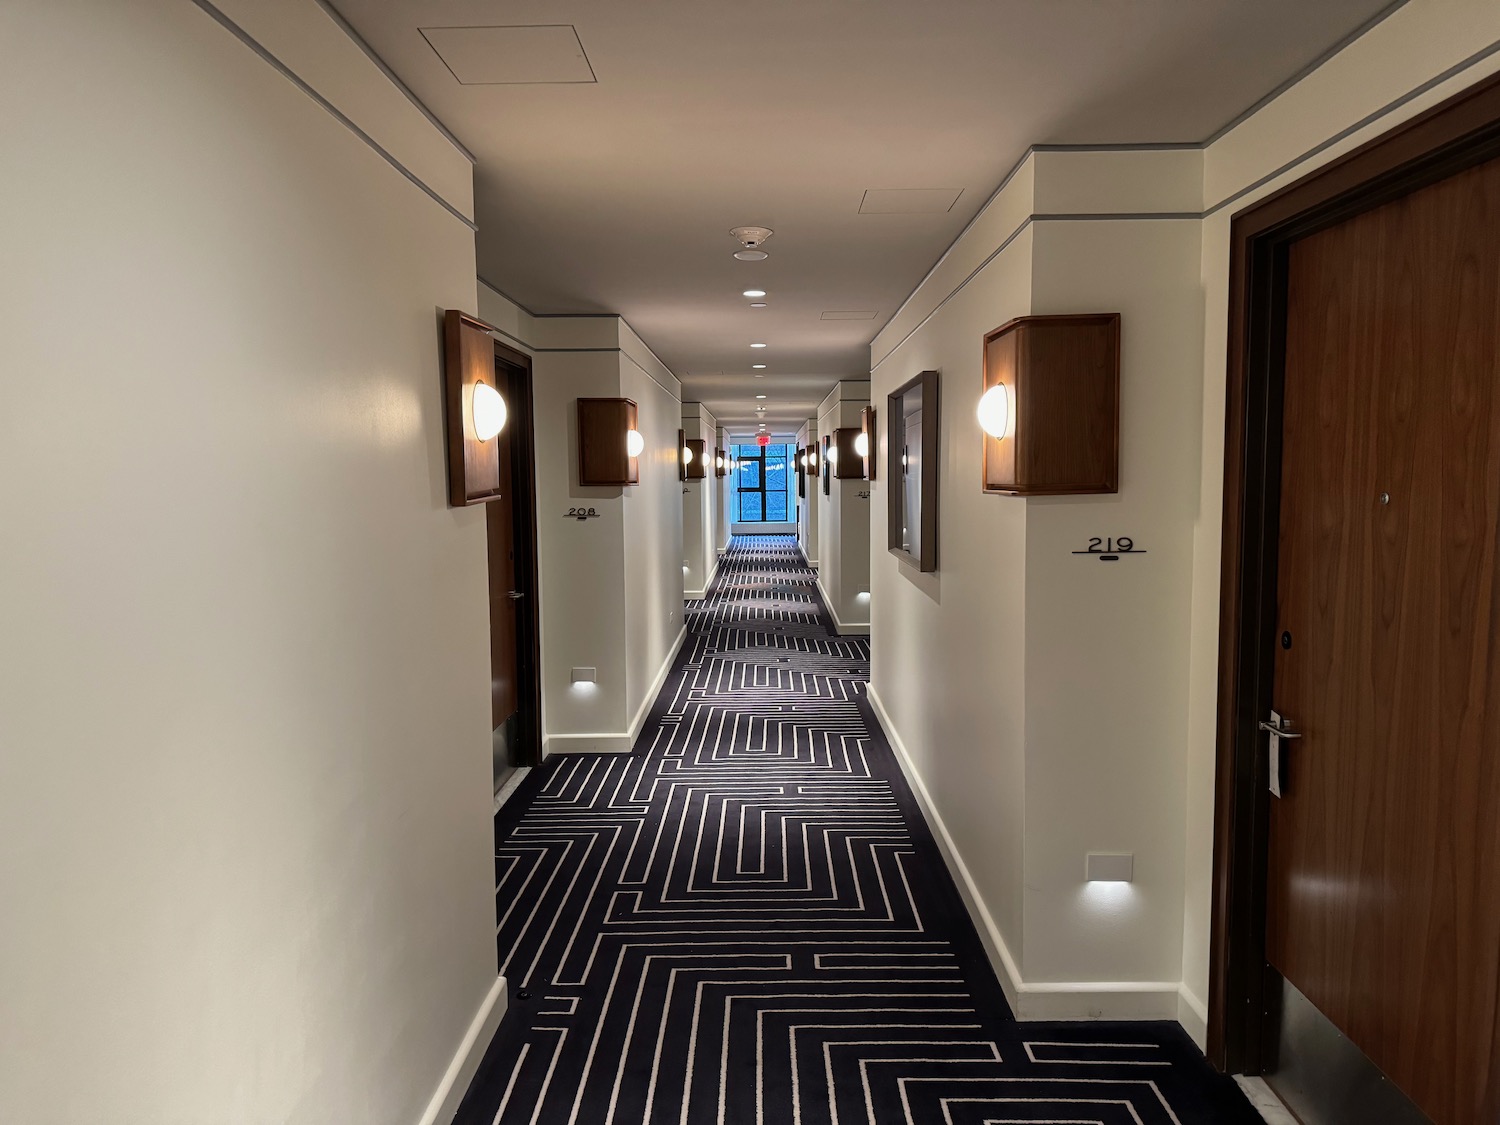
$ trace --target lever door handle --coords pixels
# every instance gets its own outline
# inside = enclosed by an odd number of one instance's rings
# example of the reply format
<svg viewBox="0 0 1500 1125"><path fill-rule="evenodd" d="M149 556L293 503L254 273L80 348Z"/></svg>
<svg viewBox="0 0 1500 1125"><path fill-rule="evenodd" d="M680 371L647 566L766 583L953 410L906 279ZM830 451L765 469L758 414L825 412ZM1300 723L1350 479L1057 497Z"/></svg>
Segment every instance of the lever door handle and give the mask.
<svg viewBox="0 0 1500 1125"><path fill-rule="evenodd" d="M1282 726L1272 721L1262 720L1258 725L1260 729L1284 739L1292 740L1301 738L1303 734L1292 730L1289 721Z"/></svg>
<svg viewBox="0 0 1500 1125"><path fill-rule="evenodd" d="M520 600L525 597L524 592L513 591L509 591L507 595L511 600Z"/></svg>

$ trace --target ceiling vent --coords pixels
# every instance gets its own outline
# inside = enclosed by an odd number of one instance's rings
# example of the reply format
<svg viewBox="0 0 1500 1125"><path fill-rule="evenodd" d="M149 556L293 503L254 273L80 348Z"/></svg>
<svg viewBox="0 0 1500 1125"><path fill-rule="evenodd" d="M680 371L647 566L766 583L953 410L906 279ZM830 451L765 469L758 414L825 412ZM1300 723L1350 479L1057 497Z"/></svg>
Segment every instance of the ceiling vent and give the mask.
<svg viewBox="0 0 1500 1125"><path fill-rule="evenodd" d="M423 28L419 31L460 84L469 85L596 83L596 78L573 24Z"/></svg>
<svg viewBox="0 0 1500 1125"><path fill-rule="evenodd" d="M870 189L865 192L859 208L860 214L932 214L949 212L962 194L962 189Z"/></svg>

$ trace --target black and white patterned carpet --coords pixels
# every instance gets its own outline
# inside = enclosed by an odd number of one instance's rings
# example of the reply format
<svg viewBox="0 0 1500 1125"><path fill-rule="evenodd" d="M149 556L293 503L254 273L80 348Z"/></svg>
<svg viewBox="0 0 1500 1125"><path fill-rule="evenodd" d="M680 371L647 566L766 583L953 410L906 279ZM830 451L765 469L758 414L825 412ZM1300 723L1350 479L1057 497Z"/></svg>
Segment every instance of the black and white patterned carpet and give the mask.
<svg viewBox="0 0 1500 1125"><path fill-rule="evenodd" d="M999 1123L1134 1125L1260 1122L1231 1081L1214 1074L1176 1024L1015 1023L948 872L863 695L869 667L866 640L833 635L808 566L791 537L736 537L707 599L688 603L689 636L633 754L556 756L531 774L497 816L498 947L511 992L509 1011L456 1118L460 1125L782 1125L995 1125Z"/></svg>

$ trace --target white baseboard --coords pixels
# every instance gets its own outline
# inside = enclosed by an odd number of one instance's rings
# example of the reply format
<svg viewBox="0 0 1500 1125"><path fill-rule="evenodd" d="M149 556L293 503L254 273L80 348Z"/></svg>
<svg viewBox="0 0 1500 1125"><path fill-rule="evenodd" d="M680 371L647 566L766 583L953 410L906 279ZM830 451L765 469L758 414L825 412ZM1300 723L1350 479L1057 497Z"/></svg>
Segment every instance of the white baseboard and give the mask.
<svg viewBox="0 0 1500 1125"><path fill-rule="evenodd" d="M1176 1018L1196 1044L1200 1050L1206 1053L1208 1014L1206 1004L1183 983L1178 988L1178 1004Z"/></svg>
<svg viewBox="0 0 1500 1125"><path fill-rule="evenodd" d="M1093 981L1071 982L1029 982L1025 981L931 797L873 684L867 687L867 696L909 785L915 795L972 918L1004 992L1018 1020L1177 1020L1202 1047L1205 1034L1184 1018L1185 1014L1199 1029L1206 1028L1206 1009L1180 982Z"/></svg>
<svg viewBox="0 0 1500 1125"><path fill-rule="evenodd" d="M653 682L647 690L627 731L617 732L550 734L544 738L544 757L564 753L628 753L633 750L635 742L687 636L687 628L685 623L676 637Z"/></svg>
<svg viewBox="0 0 1500 1125"><path fill-rule="evenodd" d="M870 623L848 623L841 620L836 609L834 600L829 594L822 582L820 574L816 580L817 587L822 597L823 602L834 622L837 632L842 635L870 635L871 631Z"/></svg>
<svg viewBox="0 0 1500 1125"><path fill-rule="evenodd" d="M715 559L714 565L705 580L703 588L698 590L685 590L684 595L685 599L696 600L706 597L713 584L720 566L720 561L723 555L722 549Z"/></svg>
<svg viewBox="0 0 1500 1125"><path fill-rule="evenodd" d="M450 1125L467 1091L499 1024L507 1009L507 985L504 977L497 977L479 1008L425 1111L419 1121L419 1125Z"/></svg>

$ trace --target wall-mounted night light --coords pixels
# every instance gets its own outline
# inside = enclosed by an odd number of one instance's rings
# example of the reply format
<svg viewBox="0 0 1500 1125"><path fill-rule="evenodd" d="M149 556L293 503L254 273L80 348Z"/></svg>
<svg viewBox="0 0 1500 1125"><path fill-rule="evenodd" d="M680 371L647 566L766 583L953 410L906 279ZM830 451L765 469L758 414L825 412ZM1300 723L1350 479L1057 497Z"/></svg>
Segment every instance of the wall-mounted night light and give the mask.
<svg viewBox="0 0 1500 1125"><path fill-rule="evenodd" d="M1086 858L1086 881L1093 883L1133 883L1133 853L1087 853Z"/></svg>
<svg viewBox="0 0 1500 1125"><path fill-rule="evenodd" d="M639 458L645 449L645 440L638 430L631 429L626 432L626 447L628 458Z"/></svg>

